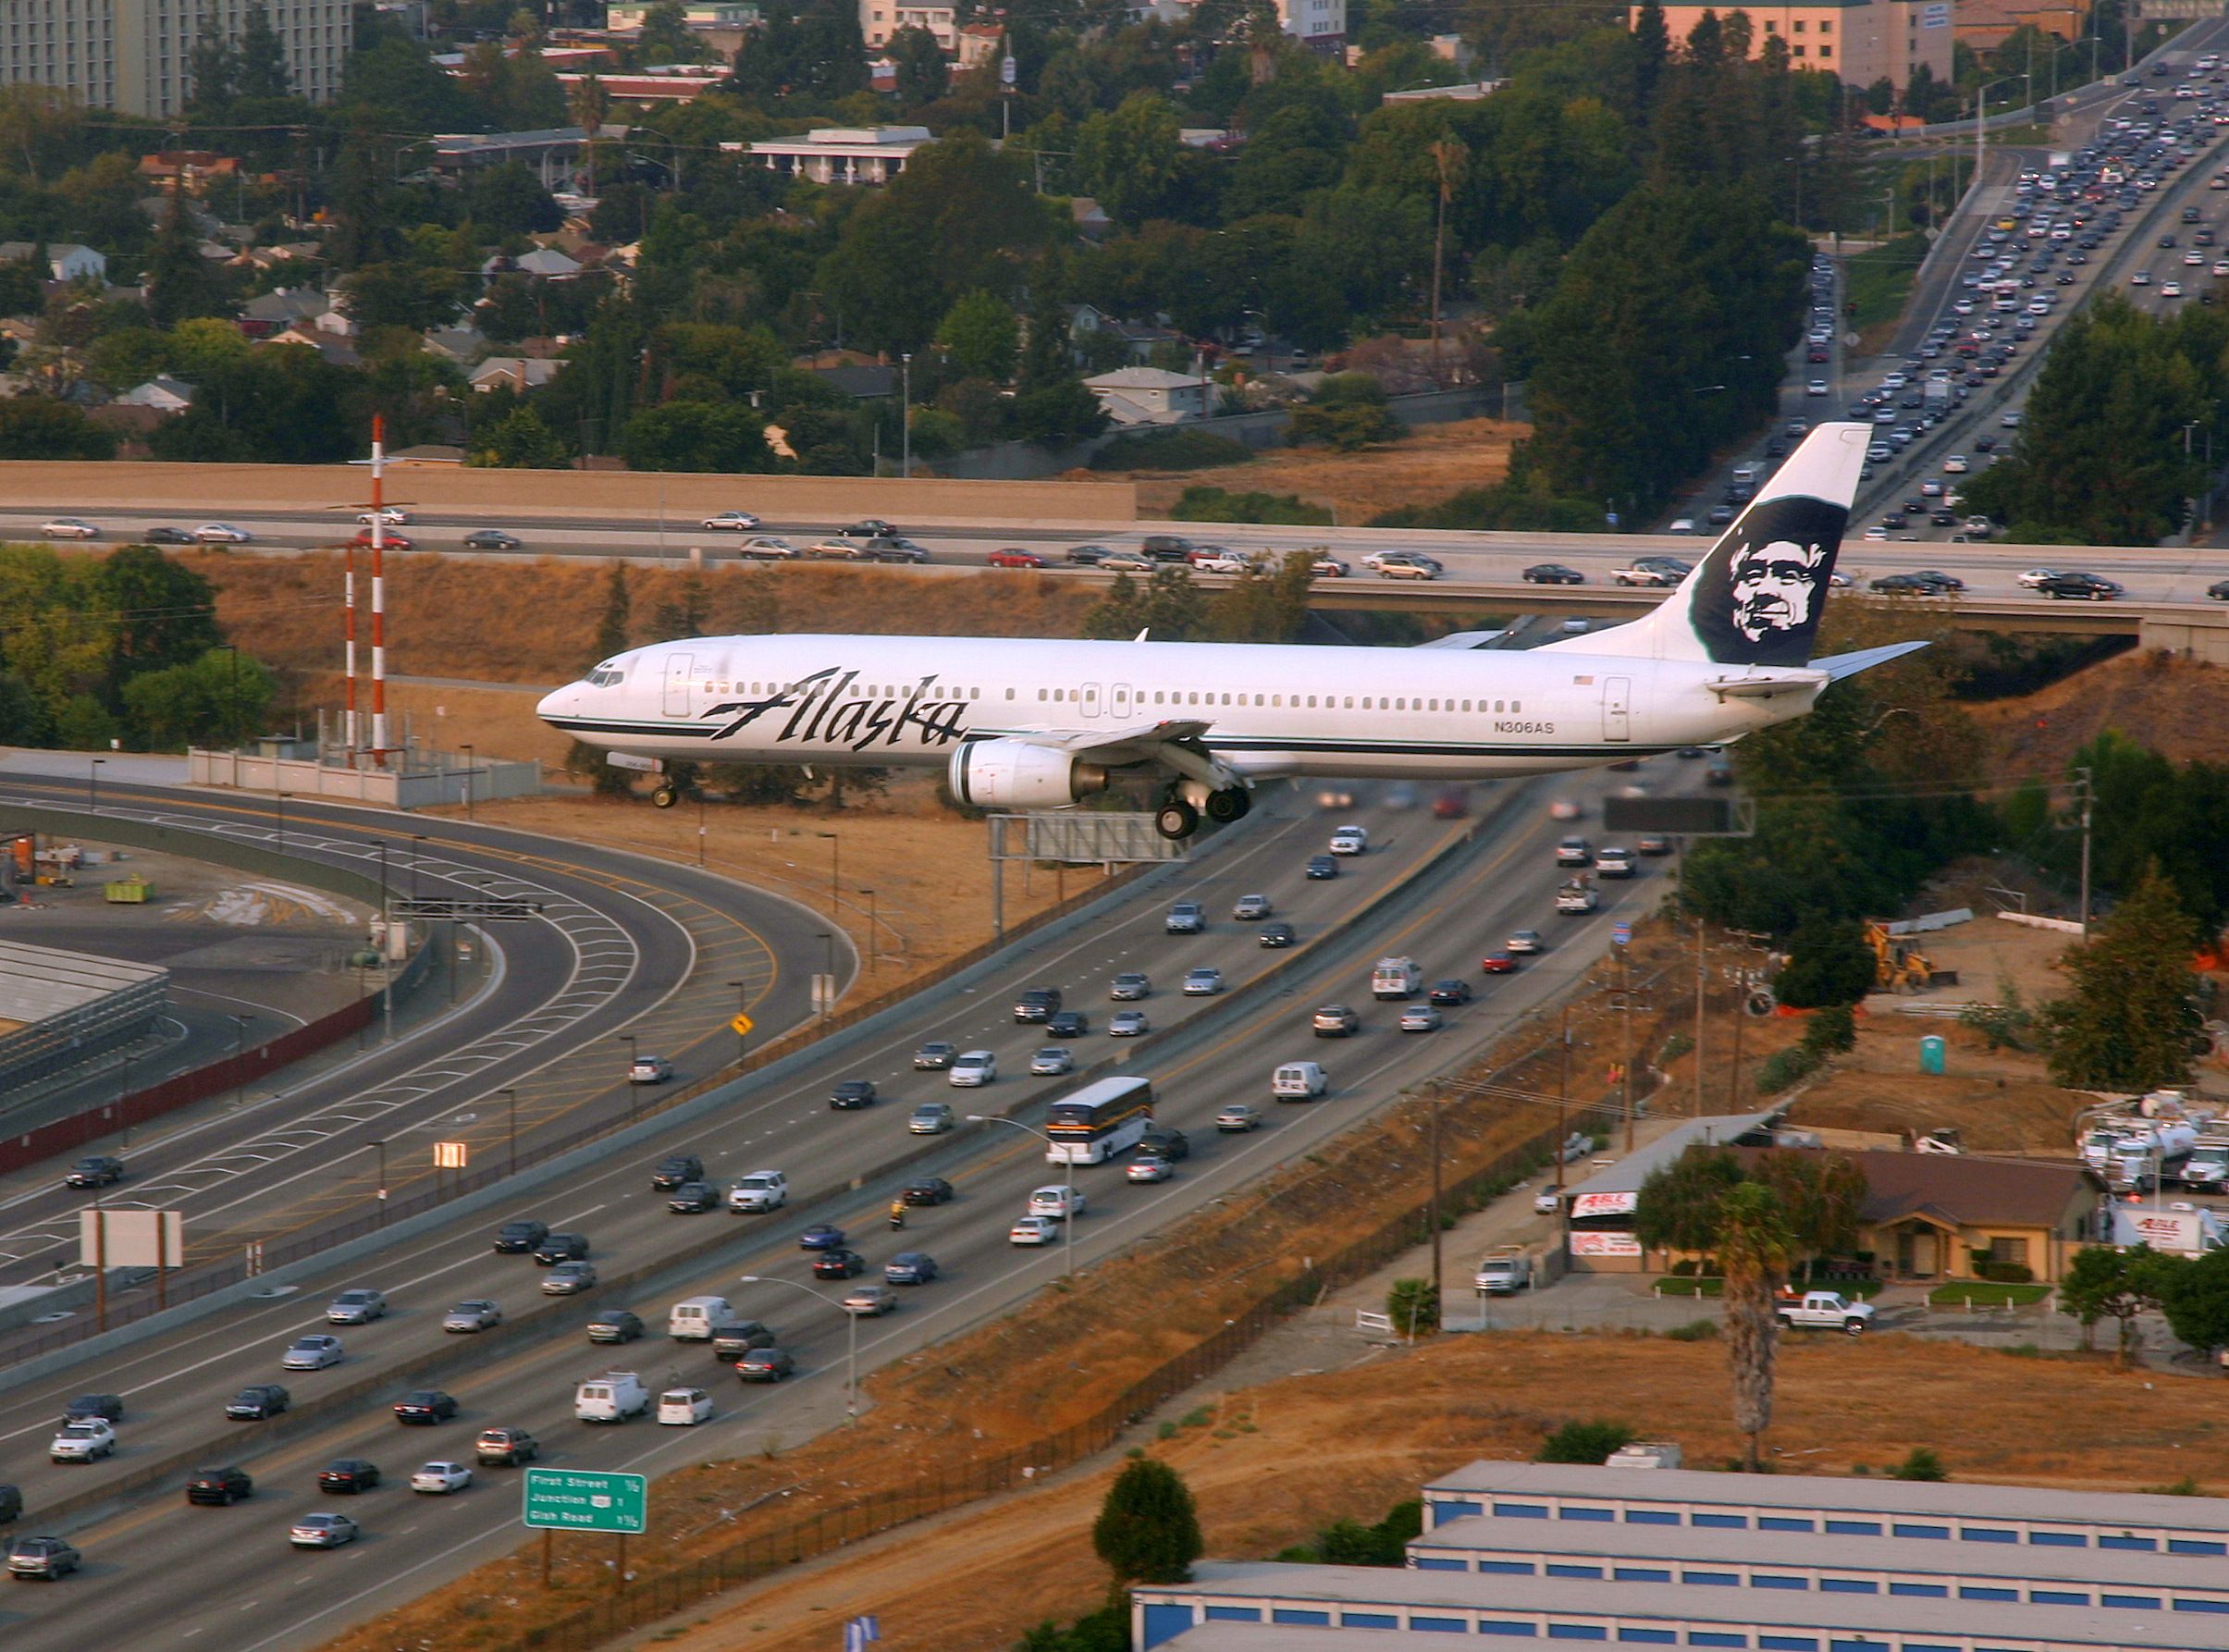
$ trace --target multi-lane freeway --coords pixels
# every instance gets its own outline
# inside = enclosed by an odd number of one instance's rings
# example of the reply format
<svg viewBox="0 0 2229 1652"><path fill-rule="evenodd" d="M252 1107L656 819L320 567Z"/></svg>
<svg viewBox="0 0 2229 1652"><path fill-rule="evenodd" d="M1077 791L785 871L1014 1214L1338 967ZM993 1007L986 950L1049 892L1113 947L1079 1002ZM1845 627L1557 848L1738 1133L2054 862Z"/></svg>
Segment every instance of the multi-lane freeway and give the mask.
<svg viewBox="0 0 2229 1652"><path fill-rule="evenodd" d="M1061 1082L1020 1077L1043 1031L1011 1018L1016 990L1058 984L1091 1019L1078 1060L1122 1054L1157 1084L1160 1120L1188 1131L1195 1149L1170 1183L1132 1186L1114 1165L1078 1170L1090 1206L1076 1231L1080 1260L1096 1261L1309 1147L1543 1002L1599 955L1614 917L1644 910L1662 892L1655 863L1587 918L1552 914L1554 823L1537 788L1465 821L1372 807L1326 816L1298 792L1273 800L1219 849L1161 875L1090 928L1021 946L968 992L930 992L885 1027L831 1038L786 1079L741 1083L720 1110L689 1124L647 1122L596 1164L519 1196L516 1212L590 1234L606 1287L579 1297L544 1300L532 1260L491 1251L490 1230L508 1209L441 1226L359 1265L305 1278L292 1295L245 1303L0 1396L0 1477L20 1481L31 1511L16 1530L42 1529L38 1510L69 1498L78 1510L58 1523L88 1557L82 1576L0 1597L0 1636L12 1650L220 1646L236 1652L299 1649L519 1542L514 1489L501 1469L454 1498L413 1498L391 1479L428 1457L464 1457L481 1426L527 1427L555 1464L648 1469L807 1436L841 1414L842 1315L790 1289L737 1285L739 1275L808 1279L796 1235L808 1221L835 1220L875 1267L901 1247L930 1251L944 1275L860 1331L862 1362L871 1367L1013 1305L1060 1268L1060 1251L1016 1250L1005 1237L1029 1190L1058 1178L1021 1131L967 1128L928 1145L958 1195L891 1235L881 1217L897 1178L870 1173L913 1145L904 1116L923 1098L1022 1115ZM786 1386L743 1388L695 1347L658 1337L669 1302L708 1289L777 1326L802 1367ZM572 1421L570 1397L579 1379L618 1363L656 1386L680 1375L712 1387L720 1414L700 1429L593 1428ZM650 1165L668 1152L696 1152L722 1181L761 1166L784 1170L797 1192L789 1209L770 1215L673 1214L649 1185ZM1400 1034L1393 1007L1368 1001L1369 963L1385 951L1414 955L1427 977L1463 975L1480 994L1438 1033ZM343 1506L365 1523L366 1540L333 1554L290 1552L289 1519L336 1500L313 1489L317 1467L343 1455L378 1461L391 1484ZM349 1358L332 1369L282 1377L277 1358L339 1289L369 1286L387 1292L394 1312L373 1325L339 1330ZM64 1400L81 1391L121 1392L128 1407L116 1458L84 1466L40 1461ZM914 1048L930 1036L998 1054L1003 1077L986 1091L960 1091L911 1066ZM256 1497L228 1510L185 1506L184 1458L241 1461L257 1480ZM1124 968L1150 972L1151 1035L1118 1044L1104 1034L1109 979ZM1270 1066L1299 1055L1323 1060L1335 1086L1325 1102L1279 1109L1267 1097ZM454 1392L462 1414L436 1429L399 1429L385 1410L400 1390L423 1385ZM1300 933L1300 953L1265 951L1230 907L1248 893L1264 894ZM226 1422L221 1407L245 1383L284 1380L298 1410L275 1424ZM1373 846L1329 882L1302 876L1333 823L1366 823ZM581 1332L593 1310L619 1304L641 1313L654 1337L635 1348L594 1349ZM1517 927L1545 931L1549 950L1517 975L1481 978L1478 958ZM483 1295L500 1302L511 1323L474 1337L443 1336L437 1322L451 1302ZM1348 1042L1312 1039L1309 1012L1332 998L1361 1006L1364 1030ZM832 1112L829 1089L847 1077L875 1079L886 1099L864 1112ZM1176 896L1201 900L1212 920L1201 935L1166 934L1164 905ZM1218 1138L1211 1118L1230 1102L1254 1103L1269 1116L1260 1131ZM1202 963L1220 968L1236 1000L1183 997L1178 977ZM1427 862L1430 868L1348 932L1307 947ZM1595 776L1554 786L1591 799L1622 777ZM1651 765L1674 785L1701 767L1667 758ZM130 1475L176 1461L152 1486L126 1491ZM1222 1017L1188 1033L1184 1016Z"/></svg>

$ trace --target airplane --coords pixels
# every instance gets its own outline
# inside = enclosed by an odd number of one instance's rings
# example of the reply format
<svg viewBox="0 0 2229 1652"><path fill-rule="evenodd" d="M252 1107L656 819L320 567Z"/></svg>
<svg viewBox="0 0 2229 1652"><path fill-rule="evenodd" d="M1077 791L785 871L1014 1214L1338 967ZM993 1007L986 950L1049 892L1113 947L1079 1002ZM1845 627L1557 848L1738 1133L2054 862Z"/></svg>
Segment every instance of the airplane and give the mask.
<svg viewBox="0 0 2229 1652"><path fill-rule="evenodd" d="M1694 745L1721 745L1808 712L1828 684L1926 645L1915 641L1814 660L1809 656L1872 432L1866 425L1830 422L1815 429L1662 605L1637 621L1522 651L1480 651L1493 633L1461 633L1413 649L1305 646L852 635L735 635L658 643L616 655L537 703L542 720L633 769L672 761L945 768L952 795L969 807L1037 811L1068 807L1131 772L1164 777L1155 827L1173 841L1247 814L1255 783L1287 775L1460 781L1584 769ZM678 795L665 783L653 800L670 808Z"/></svg>

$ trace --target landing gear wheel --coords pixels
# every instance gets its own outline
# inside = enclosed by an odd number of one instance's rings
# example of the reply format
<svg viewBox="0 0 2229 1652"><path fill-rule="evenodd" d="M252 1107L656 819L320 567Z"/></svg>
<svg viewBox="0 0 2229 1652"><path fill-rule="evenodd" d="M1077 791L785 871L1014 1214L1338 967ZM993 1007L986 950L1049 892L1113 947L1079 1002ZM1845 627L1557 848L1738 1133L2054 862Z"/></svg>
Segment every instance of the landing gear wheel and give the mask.
<svg viewBox="0 0 2229 1652"><path fill-rule="evenodd" d="M1234 786L1211 793L1206 799L1205 812L1209 820L1220 824L1231 823L1245 817L1250 808L1250 795L1243 786Z"/></svg>
<svg viewBox="0 0 2229 1652"><path fill-rule="evenodd" d="M681 796L674 786L661 784L651 794L651 800L656 808L662 809L672 808L678 802Z"/></svg>
<svg viewBox="0 0 2229 1652"><path fill-rule="evenodd" d="M1191 805L1180 799L1173 799L1163 804L1155 814L1155 827L1160 835L1171 841L1182 841L1194 834L1199 826L1199 813Z"/></svg>

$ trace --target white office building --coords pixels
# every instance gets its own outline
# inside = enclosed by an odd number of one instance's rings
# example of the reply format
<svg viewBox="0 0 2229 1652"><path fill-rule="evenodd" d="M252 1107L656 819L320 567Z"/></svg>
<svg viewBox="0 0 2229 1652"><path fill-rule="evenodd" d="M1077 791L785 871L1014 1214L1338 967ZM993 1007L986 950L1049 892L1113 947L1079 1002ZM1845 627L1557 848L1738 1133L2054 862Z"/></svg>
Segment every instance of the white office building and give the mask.
<svg viewBox="0 0 2229 1652"><path fill-rule="evenodd" d="M72 92L85 106L163 117L180 111L191 97L190 54L210 16L229 39L237 40L258 0L9 0L0 6L0 83L33 82ZM351 0L259 0L283 47L293 91L315 103L328 102L337 92L351 37Z"/></svg>

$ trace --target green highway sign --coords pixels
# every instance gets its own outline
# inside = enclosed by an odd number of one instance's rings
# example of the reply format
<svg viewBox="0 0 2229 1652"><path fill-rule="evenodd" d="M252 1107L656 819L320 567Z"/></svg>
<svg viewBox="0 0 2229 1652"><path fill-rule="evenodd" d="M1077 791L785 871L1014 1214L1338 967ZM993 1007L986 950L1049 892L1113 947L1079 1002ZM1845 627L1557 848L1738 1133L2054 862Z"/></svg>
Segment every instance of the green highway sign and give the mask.
<svg viewBox="0 0 2229 1652"><path fill-rule="evenodd" d="M641 1534L647 1530L647 1476L626 1473L526 1468L523 1484L523 1522L527 1527L620 1534Z"/></svg>

